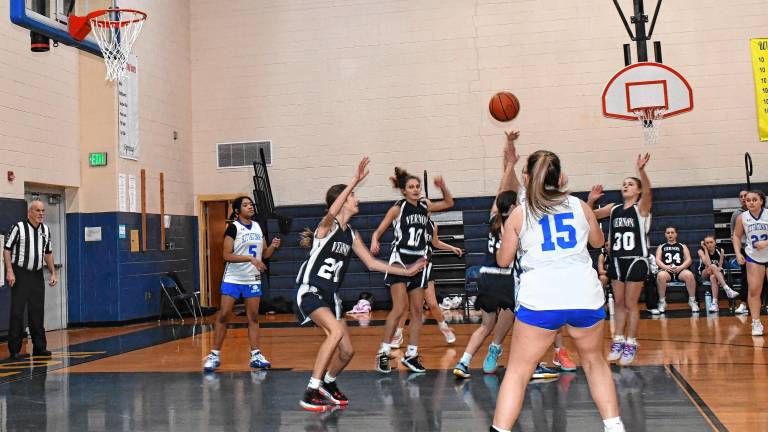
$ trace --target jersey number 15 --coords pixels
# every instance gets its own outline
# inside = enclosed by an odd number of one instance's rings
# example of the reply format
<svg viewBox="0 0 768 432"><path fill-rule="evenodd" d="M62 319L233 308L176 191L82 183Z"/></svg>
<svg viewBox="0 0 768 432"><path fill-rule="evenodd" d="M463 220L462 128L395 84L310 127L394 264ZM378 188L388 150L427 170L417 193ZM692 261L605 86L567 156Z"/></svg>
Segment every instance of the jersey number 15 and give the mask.
<svg viewBox="0 0 768 432"><path fill-rule="evenodd" d="M550 215L545 215L540 219L539 223L542 229L544 240L541 246L543 251L555 251L557 246L561 249L570 249L575 247L577 243L576 233L576 229L566 222L575 218L572 212L567 213L561 213L552 215L554 220L556 239L555 237L556 245L552 238L552 229L550 219Z"/></svg>

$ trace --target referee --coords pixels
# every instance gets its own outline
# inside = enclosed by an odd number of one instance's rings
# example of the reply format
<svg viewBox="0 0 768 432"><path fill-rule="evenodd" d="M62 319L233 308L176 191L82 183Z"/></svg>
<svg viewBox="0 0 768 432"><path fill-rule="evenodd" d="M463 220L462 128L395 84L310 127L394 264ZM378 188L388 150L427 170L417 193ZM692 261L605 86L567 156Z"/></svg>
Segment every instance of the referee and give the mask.
<svg viewBox="0 0 768 432"><path fill-rule="evenodd" d="M44 325L45 285L43 273L43 263L46 264L51 274L49 285L56 286L57 279L52 252L51 237L49 227L43 224L45 210L43 202L34 199L28 206L27 220L16 223L12 228L5 244L3 252L8 284L11 288L11 308L8 345L10 355L9 360L17 360L22 347L24 325L23 321L25 306L28 312L28 322L33 345L33 356L51 356L47 348Z"/></svg>

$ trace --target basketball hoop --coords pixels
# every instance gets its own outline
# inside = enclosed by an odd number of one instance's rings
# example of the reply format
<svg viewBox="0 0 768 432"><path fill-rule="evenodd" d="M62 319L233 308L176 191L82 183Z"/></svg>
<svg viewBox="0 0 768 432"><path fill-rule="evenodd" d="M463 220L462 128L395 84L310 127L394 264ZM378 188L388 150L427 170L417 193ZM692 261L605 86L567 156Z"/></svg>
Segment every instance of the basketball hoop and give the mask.
<svg viewBox="0 0 768 432"><path fill-rule="evenodd" d="M83 18L72 14L69 18L69 33L77 40L83 40L91 31L101 51L105 62L107 72L106 79L111 81L120 80L124 77L129 55L148 15L140 10L112 8L93 11Z"/></svg>
<svg viewBox="0 0 768 432"><path fill-rule="evenodd" d="M651 107L632 110L642 127L644 140L647 145L651 145L658 144L660 140L660 130L663 118L667 110L662 107Z"/></svg>

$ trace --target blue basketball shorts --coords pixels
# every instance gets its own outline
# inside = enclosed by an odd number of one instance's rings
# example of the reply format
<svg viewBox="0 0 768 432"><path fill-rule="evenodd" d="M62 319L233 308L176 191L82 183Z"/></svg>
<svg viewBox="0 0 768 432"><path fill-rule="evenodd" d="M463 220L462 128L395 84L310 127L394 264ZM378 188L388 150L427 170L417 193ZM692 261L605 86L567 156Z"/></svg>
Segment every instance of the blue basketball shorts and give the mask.
<svg viewBox="0 0 768 432"><path fill-rule="evenodd" d="M222 282L221 287L221 294L229 296L238 299L242 296L244 299L258 297L262 297L262 286L260 281L252 284L239 284L227 282Z"/></svg>
<svg viewBox="0 0 768 432"><path fill-rule="evenodd" d="M521 306L517 310L516 318L529 325L553 331L557 330L566 325L577 328L588 328L593 326L605 319L605 312L603 307L594 310L586 309L552 310L531 310Z"/></svg>

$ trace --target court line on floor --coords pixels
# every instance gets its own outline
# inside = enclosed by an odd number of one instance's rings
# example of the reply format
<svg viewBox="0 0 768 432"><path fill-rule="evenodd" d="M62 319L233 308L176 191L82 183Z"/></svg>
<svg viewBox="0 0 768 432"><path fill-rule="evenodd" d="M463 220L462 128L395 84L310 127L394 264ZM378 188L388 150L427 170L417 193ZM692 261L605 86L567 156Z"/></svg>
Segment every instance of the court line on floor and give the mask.
<svg viewBox="0 0 768 432"><path fill-rule="evenodd" d="M47 358L24 356L21 361L0 361L0 367L3 371L16 372L5 376L0 376L0 385L28 378L32 378L52 372L114 356L120 355L162 344L203 334L210 330L206 326L184 325L153 327L119 335L68 345L53 352L53 357ZM76 353L84 354L75 356L68 356Z"/></svg>
<svg viewBox="0 0 768 432"><path fill-rule="evenodd" d="M690 399L712 427L715 430L719 432L730 432L690 384L676 368L672 365L665 365L665 368L670 374L681 389Z"/></svg>

